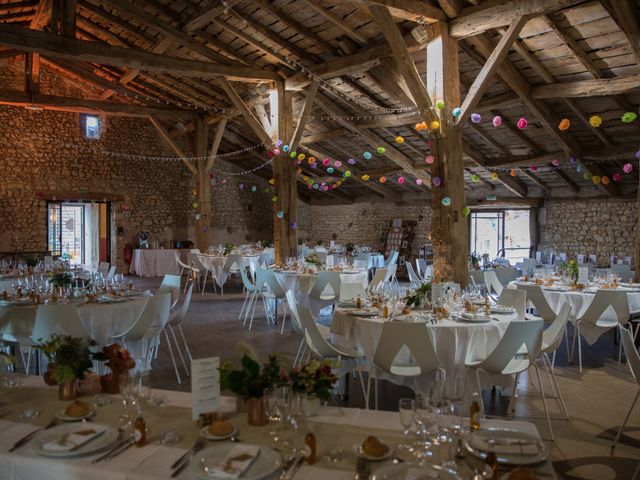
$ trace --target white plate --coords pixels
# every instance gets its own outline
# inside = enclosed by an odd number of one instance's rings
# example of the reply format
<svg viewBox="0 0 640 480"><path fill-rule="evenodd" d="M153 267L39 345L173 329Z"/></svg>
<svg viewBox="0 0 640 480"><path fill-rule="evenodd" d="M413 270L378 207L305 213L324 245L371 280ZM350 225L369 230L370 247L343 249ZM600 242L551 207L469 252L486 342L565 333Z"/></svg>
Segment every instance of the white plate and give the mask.
<svg viewBox="0 0 640 480"><path fill-rule="evenodd" d="M458 476L454 470L436 465L430 465L426 464L421 466L409 463L402 463L400 464L390 464L377 469L370 480L403 480L410 475L412 476L408 478L416 478L450 480L462 480L462 477Z"/></svg>
<svg viewBox="0 0 640 480"><path fill-rule="evenodd" d="M56 415L58 419L59 419L65 422L78 422L84 419L85 419L89 418L95 414L95 412L92 408L86 415L77 417L71 416L69 416L65 414L65 410L62 410L58 411Z"/></svg>
<svg viewBox="0 0 640 480"><path fill-rule="evenodd" d="M465 314L463 313L460 317L461 320L466 322L473 323L486 323L490 321L490 317L489 317L482 315L477 315Z"/></svg>
<svg viewBox="0 0 640 480"><path fill-rule="evenodd" d="M511 313L515 312L515 308L506 306L499 305L495 305L490 307L492 313L504 314Z"/></svg>
<svg viewBox="0 0 640 480"><path fill-rule="evenodd" d="M364 452L360 444L353 445L353 451L356 456L364 459L368 461L381 461L385 460L389 458L393 455L393 450L387 444L387 450L385 454L379 457L376 457L368 455Z"/></svg>
<svg viewBox="0 0 640 480"><path fill-rule="evenodd" d="M67 423L39 432L32 441L36 453L43 456L52 457L64 458L84 455L97 452L105 449L112 445L119 437L119 433L117 429L107 425L92 423ZM90 441L73 451L61 452L54 452L45 450L41 447L48 442L55 440L67 433L71 433L89 428L99 428L97 427L106 429L104 433Z"/></svg>
<svg viewBox="0 0 640 480"><path fill-rule="evenodd" d="M465 448L472 454L477 457L482 459L486 458L487 452L475 449L470 443L471 439L475 436L480 436L487 437L491 439L517 439L535 444L538 448L538 453L534 455L511 454L507 454L496 452L497 462L501 464L512 465L529 465L543 462L546 460L548 453L543 443L539 438L527 433L509 429L483 429L474 433L464 441Z"/></svg>
<svg viewBox="0 0 640 480"><path fill-rule="evenodd" d="M377 316L380 314L378 310L371 310L355 309L351 309L347 312L351 315L363 317L372 317Z"/></svg>
<svg viewBox="0 0 640 480"><path fill-rule="evenodd" d="M206 465L214 465L223 460L235 445L232 443L220 443L195 454L191 461L190 470L197 478L205 480L221 480L221 477L210 476L205 470ZM244 480L261 480L266 478L280 468L281 464L281 459L279 454L270 447L260 446L260 451L258 456L240 478Z"/></svg>
<svg viewBox="0 0 640 480"><path fill-rule="evenodd" d="M208 425L200 430L200 435L209 440L219 441L220 440L225 440L230 438L238 433L238 431L237 427L233 427L235 428L229 434L220 436L213 435L208 432Z"/></svg>

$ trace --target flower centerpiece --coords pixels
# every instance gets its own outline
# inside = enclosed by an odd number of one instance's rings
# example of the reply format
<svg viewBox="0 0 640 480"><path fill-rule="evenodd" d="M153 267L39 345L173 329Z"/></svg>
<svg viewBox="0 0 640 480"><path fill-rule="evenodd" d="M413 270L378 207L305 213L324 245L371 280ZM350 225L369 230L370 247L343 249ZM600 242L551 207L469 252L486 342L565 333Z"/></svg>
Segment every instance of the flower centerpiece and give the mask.
<svg viewBox="0 0 640 480"><path fill-rule="evenodd" d="M269 248L273 248L274 245L272 241L267 240L263 240L262 242L261 240L261 247L264 249Z"/></svg>
<svg viewBox="0 0 640 480"><path fill-rule="evenodd" d="M64 287L70 285L72 281L71 273L67 270L61 267L55 267L48 273L49 281L53 287Z"/></svg>
<svg viewBox="0 0 640 480"><path fill-rule="evenodd" d="M421 306L423 302L425 297L431 294L432 287L432 283L422 283L416 290L412 292L407 294L404 299L407 307L417 307Z"/></svg>
<svg viewBox="0 0 640 480"><path fill-rule="evenodd" d="M318 361L313 359L311 362L298 368L292 369L289 375L292 391L297 393L303 395L302 401L307 403L305 411L311 415L315 415L318 411L320 407L320 402L329 400L332 388L337 381L337 377L333 372L334 363L329 360Z"/></svg>
<svg viewBox="0 0 640 480"><path fill-rule="evenodd" d="M100 352L92 352L90 348L93 345L80 338L54 334L46 341L35 346L44 353L49 362L47 371L44 375L45 383L52 385L59 384L59 400L74 400L77 395L77 381L83 379L86 372L90 370L94 360L107 360L107 356Z"/></svg>
<svg viewBox="0 0 640 480"><path fill-rule="evenodd" d="M473 268L473 269L478 270L480 270L480 255L475 252L474 252L469 255L469 262Z"/></svg>
<svg viewBox="0 0 640 480"><path fill-rule="evenodd" d="M316 253L308 254L305 258L305 263L312 265L318 268L322 266L322 262L319 258Z"/></svg>
<svg viewBox="0 0 640 480"><path fill-rule="evenodd" d="M266 413L263 398L266 390L286 383L286 375L277 356L270 353L267 361L262 366L253 358L245 353L241 360L239 369L233 369L231 362L225 362L220 368L220 378L221 390L228 390L245 399L248 409L248 424L255 426L261 426L267 423Z"/></svg>
<svg viewBox="0 0 640 480"><path fill-rule="evenodd" d="M579 266L576 260L572 258L566 262L565 262L560 266L560 270L568 275L572 281L574 285L578 283L577 282L579 277Z"/></svg>
<svg viewBox="0 0 640 480"><path fill-rule="evenodd" d="M131 356L128 350L117 344L114 344L103 347L103 353L107 359L105 365L112 371L100 377L100 381L102 389L105 393L114 394L119 393L120 376L127 375L129 370L134 368L136 364L135 360Z"/></svg>
<svg viewBox="0 0 640 480"><path fill-rule="evenodd" d="M353 255L353 254L355 250L355 245L353 242L349 242L345 244L345 249L348 255Z"/></svg>
<svg viewBox="0 0 640 480"><path fill-rule="evenodd" d="M236 247L236 245L232 243L226 243L224 246L223 256L224 255L229 255Z"/></svg>

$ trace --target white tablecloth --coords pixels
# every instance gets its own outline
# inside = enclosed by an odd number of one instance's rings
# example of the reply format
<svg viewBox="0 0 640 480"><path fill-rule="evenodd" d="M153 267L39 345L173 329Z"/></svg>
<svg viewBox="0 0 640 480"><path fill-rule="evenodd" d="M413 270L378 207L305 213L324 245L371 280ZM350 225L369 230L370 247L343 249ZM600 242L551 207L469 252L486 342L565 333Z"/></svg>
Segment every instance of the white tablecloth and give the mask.
<svg viewBox="0 0 640 480"><path fill-rule="evenodd" d="M595 290L589 290L585 292L573 291L568 289L563 291L542 287L543 294L552 309L553 309L557 314L565 303L569 303L571 306L569 321L575 324L577 318L580 318L585 312L595 297ZM586 324L581 324L580 329L581 334L590 345L596 342L597 340L606 330ZM640 291L621 287L618 290L627 292L627 296L629 307L631 314L640 313ZM611 319L615 321L615 313L610 309L604 313L603 319ZM515 281L508 285L511 288L515 288L524 282Z"/></svg>
<svg viewBox="0 0 640 480"><path fill-rule="evenodd" d="M122 302L105 304L89 303L78 306L77 310L84 327L92 338L101 346L109 344L113 335L121 333L133 324L144 308L147 298L143 297L134 297ZM35 319L37 306L19 306L17 307L0 307L0 319L9 319L7 323L0 329L0 333L5 334L30 335Z"/></svg>
<svg viewBox="0 0 640 480"><path fill-rule="evenodd" d="M436 325L427 324L427 329L430 335L442 366L449 375L457 374L466 376L468 398L464 400L470 400L472 392L477 391L474 373L468 376L463 363L483 359L494 349L504 334L510 322L516 319L516 313L502 315L492 314L497 321L493 320L485 323L473 323L445 319L438 321ZM368 361L372 361L382 334L384 319L377 317L359 317L346 314L343 309L337 308L331 326L337 344L359 349L365 356ZM494 385L510 385L511 377L481 375L485 388ZM417 393L427 394L434 377L427 374L416 381ZM390 377L384 376L393 382L413 386L414 382L413 378Z"/></svg>
<svg viewBox="0 0 640 480"><path fill-rule="evenodd" d="M141 276L156 277L168 274L179 275L180 269L176 261L175 256L176 252L180 253L179 250L169 249L160 250L142 249L135 249L133 253L132 261L129 268L129 273ZM183 257L181 261L186 261Z"/></svg>
<svg viewBox="0 0 640 480"><path fill-rule="evenodd" d="M229 274L224 274L223 269L227 260L228 256L220 256L201 254L197 257L203 267L209 271L216 282L220 287L224 284L228 278ZM258 260L260 255L242 255L242 267L244 268L248 267L253 271L259 267ZM236 266L231 271L237 271Z"/></svg>

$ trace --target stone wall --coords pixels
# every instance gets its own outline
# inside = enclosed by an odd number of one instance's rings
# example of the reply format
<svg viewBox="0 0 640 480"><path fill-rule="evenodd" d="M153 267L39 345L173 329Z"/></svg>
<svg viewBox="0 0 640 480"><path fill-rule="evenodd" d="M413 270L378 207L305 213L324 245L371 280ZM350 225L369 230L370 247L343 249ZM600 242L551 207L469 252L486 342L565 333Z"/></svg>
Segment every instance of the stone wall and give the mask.
<svg viewBox="0 0 640 480"><path fill-rule="evenodd" d="M611 254L620 257L634 255L634 243L637 232L637 202L632 200L601 199L603 200L551 200L546 202L540 217L541 246L552 248L557 252L562 252L572 256L579 254L597 254L599 263L608 265Z"/></svg>

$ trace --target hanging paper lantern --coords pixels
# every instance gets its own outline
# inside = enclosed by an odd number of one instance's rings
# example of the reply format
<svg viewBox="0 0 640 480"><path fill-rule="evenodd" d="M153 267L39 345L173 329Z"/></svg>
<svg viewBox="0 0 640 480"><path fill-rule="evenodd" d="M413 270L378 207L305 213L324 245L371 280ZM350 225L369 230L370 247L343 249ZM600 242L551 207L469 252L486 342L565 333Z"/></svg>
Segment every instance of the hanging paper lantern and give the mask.
<svg viewBox="0 0 640 480"><path fill-rule="evenodd" d="M284 214L285 213L281 210L278 210L276 214L277 217L279 218L283 218Z"/></svg>
<svg viewBox="0 0 640 480"><path fill-rule="evenodd" d="M626 123L630 123L636 120L637 116L637 114L633 112L625 112L622 116L621 118L622 122Z"/></svg>
<svg viewBox="0 0 640 480"><path fill-rule="evenodd" d="M296 168L296 172L297 174L301 174L302 173L302 169L300 168Z"/></svg>
<svg viewBox="0 0 640 480"><path fill-rule="evenodd" d="M532 172L536 172L538 169L539 168L535 165L532 165L530 168L530 169Z"/></svg>
<svg viewBox="0 0 640 480"><path fill-rule="evenodd" d="M362 175L361 179L366 182L367 181L370 179L370 176L366 174Z"/></svg>
<svg viewBox="0 0 640 480"><path fill-rule="evenodd" d="M630 163L626 163L623 167L623 169L624 173L629 174L633 171L633 165Z"/></svg>
<svg viewBox="0 0 640 480"><path fill-rule="evenodd" d="M416 179L416 184L420 186L421 185L423 184L423 180L419 178Z"/></svg>
<svg viewBox="0 0 640 480"><path fill-rule="evenodd" d="M379 182L382 183L386 183L387 179L385 176L383 176L379 178Z"/></svg>
<svg viewBox="0 0 640 480"><path fill-rule="evenodd" d="M317 189L321 188L320 187L318 183L314 183L313 186L313 188L317 190Z"/></svg>
<svg viewBox="0 0 640 480"><path fill-rule="evenodd" d="M242 190L243 190L245 185L242 183L239 184L239 189Z"/></svg>
<svg viewBox="0 0 640 480"><path fill-rule="evenodd" d="M517 176L517 172L516 169L512 169L510 173L510 174L512 177L516 177Z"/></svg>
<svg viewBox="0 0 640 480"><path fill-rule="evenodd" d="M432 185L437 187L441 185L442 184L442 180L439 176L436 176L432 177Z"/></svg>
<svg viewBox="0 0 640 480"><path fill-rule="evenodd" d="M459 107L455 107L452 111L452 116L457 118L458 117L460 116L461 112L461 108Z"/></svg>
<svg viewBox="0 0 640 480"><path fill-rule="evenodd" d="M309 160L313 162L316 162L316 158L312 156L308 158L310 159Z"/></svg>
<svg viewBox="0 0 640 480"><path fill-rule="evenodd" d="M276 142L276 147L278 147L278 148L282 146L283 145L283 141L279 139Z"/></svg>
<svg viewBox="0 0 640 480"><path fill-rule="evenodd" d="M194 202L192 205L194 209L197 209L199 206L198 202Z"/></svg>
<svg viewBox="0 0 640 480"><path fill-rule="evenodd" d="M222 179L221 182L223 185L227 183L227 179Z"/></svg>
<svg viewBox="0 0 640 480"><path fill-rule="evenodd" d="M498 115L493 117L492 123L494 127L498 127L502 124L502 120L501 116Z"/></svg>
<svg viewBox="0 0 640 480"><path fill-rule="evenodd" d="M323 185L322 188L323 191L327 191L329 190L329 186L325 185Z"/></svg>
<svg viewBox="0 0 640 480"><path fill-rule="evenodd" d="M288 145L284 145L282 148L282 149L285 153L289 152L290 147Z"/></svg>
<svg viewBox="0 0 640 480"><path fill-rule="evenodd" d="M267 154L269 158L273 158L275 156L275 152L273 151L268 151Z"/></svg>
<svg viewBox="0 0 640 480"><path fill-rule="evenodd" d="M425 162L428 164L433 164L435 160L435 157L432 155L427 155L425 158Z"/></svg>
<svg viewBox="0 0 640 480"><path fill-rule="evenodd" d="M592 176L592 182L597 185L598 183L599 185L601 181L601 177L596 175L594 176Z"/></svg>
<svg viewBox="0 0 640 480"><path fill-rule="evenodd" d="M350 177L351 175L351 171L348 170L344 172L344 176L346 177Z"/></svg>
<svg viewBox="0 0 640 480"><path fill-rule="evenodd" d="M602 117L601 117L598 115L594 115L589 118L589 123L592 127L596 128L600 127L603 121Z"/></svg>
<svg viewBox="0 0 640 480"><path fill-rule="evenodd" d="M431 122L431 129L434 130L438 130L440 127L440 122L439 122L435 120Z"/></svg>
<svg viewBox="0 0 640 480"><path fill-rule="evenodd" d="M444 101L440 100L438 100L435 105L438 110L440 110L444 109L445 105Z"/></svg>
<svg viewBox="0 0 640 480"><path fill-rule="evenodd" d="M274 155L279 155L280 153L280 149L277 148L273 150Z"/></svg>
<svg viewBox="0 0 640 480"><path fill-rule="evenodd" d="M443 206L450 206L451 204L451 198L447 196L442 198L441 202Z"/></svg>
<svg viewBox="0 0 640 480"><path fill-rule="evenodd" d="M297 222L294 221L290 223L291 230L292 229L294 230L297 229Z"/></svg>
<svg viewBox="0 0 640 480"><path fill-rule="evenodd" d="M603 176L601 179L601 183L604 185L608 185L610 182L610 180L608 176Z"/></svg>
<svg viewBox="0 0 640 480"><path fill-rule="evenodd" d="M278 200L278 196L273 196L272 198L272 202L277 202Z"/></svg>
<svg viewBox="0 0 640 480"><path fill-rule="evenodd" d="M334 166L337 168L338 168L342 166L342 162L337 160L334 162Z"/></svg>
<svg viewBox="0 0 640 480"><path fill-rule="evenodd" d="M398 179L398 183L400 184L404 184L405 182L405 181L404 177L400 176Z"/></svg>
<svg viewBox="0 0 640 480"><path fill-rule="evenodd" d="M422 122L420 123L415 124L414 129L417 131L422 131L424 129L423 124Z"/></svg>
<svg viewBox="0 0 640 480"><path fill-rule="evenodd" d="M569 159L570 164L574 164L578 161L577 160L574 156L570 156Z"/></svg>
<svg viewBox="0 0 640 480"><path fill-rule="evenodd" d="M481 122L481 115L477 113L472 113L470 117L472 123L477 124Z"/></svg>
<svg viewBox="0 0 640 480"><path fill-rule="evenodd" d="M556 159L554 159L553 161L552 159L552 164L554 167L558 167L560 164L560 160Z"/></svg>
<svg viewBox="0 0 640 480"><path fill-rule="evenodd" d="M640 159L640 150L639 150L635 152L635 157L639 159Z"/></svg>
<svg viewBox="0 0 640 480"><path fill-rule="evenodd" d="M577 173L582 173L584 170L584 166L582 164L578 164L580 165L577 165L576 170Z"/></svg>
<svg viewBox="0 0 640 480"><path fill-rule="evenodd" d="M332 167L328 167L327 170L328 173L331 174L334 172L334 168Z"/></svg>
<svg viewBox="0 0 640 480"><path fill-rule="evenodd" d="M317 164L318 163L314 162L310 164L310 166L312 169L316 169L317 165Z"/></svg>
<svg viewBox="0 0 640 480"><path fill-rule="evenodd" d="M290 154L290 158L295 158L297 157L297 153L296 151L292 151Z"/></svg>
<svg viewBox="0 0 640 480"><path fill-rule="evenodd" d="M325 167L329 166L330 163L330 159L328 158L326 158L322 160L322 165Z"/></svg>
<svg viewBox="0 0 640 480"><path fill-rule="evenodd" d="M352 158L349 158L347 161L347 162L349 165L353 165L356 164L356 160Z"/></svg>
<svg viewBox="0 0 640 480"><path fill-rule="evenodd" d="M494 194L489 194L486 196L486 200L491 201L495 201L497 198L498 197Z"/></svg>
<svg viewBox="0 0 640 480"><path fill-rule="evenodd" d="M199 213L196 213L194 216L195 219L198 220L202 217L201 216Z"/></svg>
<svg viewBox="0 0 640 480"><path fill-rule="evenodd" d="M474 174L471 175L471 180L473 183L477 183L479 180L479 179L478 175Z"/></svg>
<svg viewBox="0 0 640 480"><path fill-rule="evenodd" d="M312 164L315 163L315 159L314 159L311 157L307 159L308 164ZM299 157L301 156L298 156L298 160L302 161L304 158L305 157L301 158Z"/></svg>
<svg viewBox="0 0 640 480"><path fill-rule="evenodd" d="M257 187L256 186L252 186L251 189L252 192L256 192L257 191Z"/></svg>
<svg viewBox="0 0 640 480"><path fill-rule="evenodd" d="M526 128L528 124L527 120L523 117L522 117L518 120L517 124L517 128L521 129L521 130Z"/></svg>
<svg viewBox="0 0 640 480"><path fill-rule="evenodd" d="M498 179L498 175L497 172L491 172L491 179L495 180Z"/></svg>
<svg viewBox="0 0 640 480"><path fill-rule="evenodd" d="M471 209L469 207L465 206L462 210L462 214L466 217L471 213Z"/></svg>
<svg viewBox="0 0 640 480"><path fill-rule="evenodd" d="M295 165L300 165L302 162L302 160L300 160L296 159L295 163L297 164Z"/></svg>
<svg viewBox="0 0 640 480"><path fill-rule="evenodd" d="M384 154L386 150L385 147L377 147L377 149L376 150L378 154ZM366 159L366 156L365 157Z"/></svg>
<svg viewBox="0 0 640 480"><path fill-rule="evenodd" d="M303 160L305 159L305 155L304 153L300 153L297 157L298 159ZM311 160L310 164L313 160L311 159L314 157L310 157L309 160Z"/></svg>
<svg viewBox="0 0 640 480"><path fill-rule="evenodd" d="M403 144L404 142L404 137L400 136L396 136L398 137L395 137L395 142L399 144Z"/></svg>
<svg viewBox="0 0 640 480"><path fill-rule="evenodd" d="M269 179L268 183L271 185L275 185L275 178L270 178L272 179Z"/></svg>
<svg viewBox="0 0 640 480"><path fill-rule="evenodd" d="M569 119L565 118L561 120L558 126L559 130L564 131L568 130L569 129L571 124Z"/></svg>
<svg viewBox="0 0 640 480"><path fill-rule="evenodd" d="M618 173L614 173L616 174L613 174L612 179L614 182L620 182L622 180L622 176Z"/></svg>
<svg viewBox="0 0 640 480"><path fill-rule="evenodd" d="M583 174L583 178L586 180L590 180L592 178L592 174L590 172L586 172Z"/></svg>
<svg viewBox="0 0 640 480"><path fill-rule="evenodd" d="M372 154L370 152L366 151L363 153L363 157L367 160L370 160L372 158Z"/></svg>

